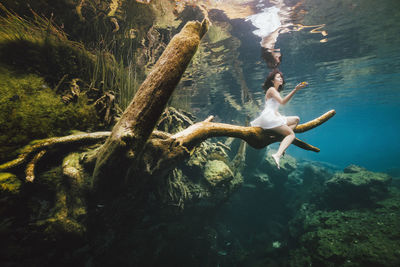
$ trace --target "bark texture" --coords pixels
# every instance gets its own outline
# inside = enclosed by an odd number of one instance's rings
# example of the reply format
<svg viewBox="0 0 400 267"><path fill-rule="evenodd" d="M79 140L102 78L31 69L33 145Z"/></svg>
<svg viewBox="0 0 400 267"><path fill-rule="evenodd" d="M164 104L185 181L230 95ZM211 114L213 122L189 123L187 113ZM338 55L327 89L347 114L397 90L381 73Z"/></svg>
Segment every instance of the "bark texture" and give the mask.
<svg viewBox="0 0 400 267"><path fill-rule="evenodd" d="M247 142L251 146L258 149L265 147L272 143L282 140L283 136L278 135L271 130L264 130L259 127L249 127L239 126L221 123L216 123L210 122L213 120L213 116L211 116L203 122L197 123L178 133L172 136L180 144L188 148L189 150L204 140L212 137L225 136L240 138ZM320 125L328 120L335 115L335 111L331 110L319 117L309 122L297 126L294 132L305 132ZM302 148L303 149L319 152L319 149L300 140L296 139L293 144Z"/></svg>
<svg viewBox="0 0 400 267"><path fill-rule="evenodd" d="M93 175L93 185L95 190L108 189L116 184L121 183L121 179L126 180L130 178L125 174L134 175L135 169L125 171L126 166L135 166L135 162L140 156L143 150L145 144L157 123L168 101L185 70L196 51L202 37L208 29L208 22L203 20L203 23L195 22L188 22L181 31L180 33L173 37L151 72L141 86L119 121L114 127L111 135L99 151Z"/></svg>

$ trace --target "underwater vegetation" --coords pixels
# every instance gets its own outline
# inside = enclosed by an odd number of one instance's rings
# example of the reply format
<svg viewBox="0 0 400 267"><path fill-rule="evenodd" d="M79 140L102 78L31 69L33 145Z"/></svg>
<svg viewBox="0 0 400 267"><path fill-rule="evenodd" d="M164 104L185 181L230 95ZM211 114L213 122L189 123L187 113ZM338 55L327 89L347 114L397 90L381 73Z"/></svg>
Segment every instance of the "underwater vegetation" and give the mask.
<svg viewBox="0 0 400 267"><path fill-rule="evenodd" d="M213 122L211 116L201 122L189 111L192 106L189 88L197 88L196 94L211 92L218 97L221 75L240 86L240 99L227 94L223 104L229 111L251 110L251 101L238 54L239 41L231 35L232 26L227 18L217 10L209 14L214 23L206 35L207 22L183 24L199 11L192 6L178 14L171 1L155 1L151 4L139 4L134 1L88 1L32 1L32 7L42 7L44 13L69 6L70 19L64 10L54 13L57 25L64 19L75 20L61 30L50 20L33 15L36 20L24 19L3 9L2 25L13 26L0 29L0 146L4 158L0 162L16 159L0 166L0 262L2 266L189 266L390 266L398 264L400 258L398 241L400 193L389 176L352 165L342 171L330 169L311 162L299 162L288 154L284 157L279 171L265 151L250 148L246 142L258 148L280 140L260 130ZM322 125L332 114L299 126L300 131ZM148 91L132 98L143 79L142 88ZM315 147L297 140L300 147L317 151ZM180 78L182 92L172 93ZM221 109L221 101L212 103L213 111ZM239 137L244 140L229 138L213 138L220 135ZM204 78L217 86L207 89ZM176 58L175 48L187 52ZM105 31L99 45L97 31ZM85 133L96 130L106 130L112 127L112 131ZM80 36L89 29L94 30L87 36ZM175 40L171 37L182 29ZM153 90L155 85L164 90ZM131 41L125 39L128 31ZM190 64L190 58L199 47ZM33 16L29 9L25 14ZM168 50L167 43L173 44Z"/></svg>
<svg viewBox="0 0 400 267"><path fill-rule="evenodd" d="M289 224L290 232L296 238L298 247L291 252L291 266L302 266L312 264L330 266L394 266L400 263L399 225L400 189L395 186L390 186L391 178L384 173L374 173L353 165L345 169L343 173L339 172L325 182L325 189L319 197L322 202L314 201L303 204L294 218ZM336 190L331 188L336 186ZM349 192L348 188L353 188Z"/></svg>
<svg viewBox="0 0 400 267"><path fill-rule="evenodd" d="M5 65L20 73L33 73L43 77L46 82L53 88L63 91L67 85L62 83L65 78L71 79L77 78L87 82L90 75L90 71L95 62L94 56L86 50L82 44L68 39L66 33L60 28L54 25L51 20L41 17L33 12L34 19L32 21L23 18L1 6L5 16L1 17L0 44L0 56L2 65ZM71 77L63 77L66 75Z"/></svg>
<svg viewBox="0 0 400 267"><path fill-rule="evenodd" d="M311 265L322 266L393 266L399 264L399 215L400 193L399 188L387 174L372 172L355 165L349 166L342 171L331 169L314 162L298 162L287 154L282 160L283 168L280 172L273 169L274 164L269 157L254 163L256 151L250 151L248 159L253 161L244 171L244 183L239 193L232 197L232 203L227 203L212 226L220 237L218 250L224 250L232 259L243 253L248 254L242 259L230 260L226 257L219 257L220 262L245 266L307 266ZM241 250L237 251L223 245L227 242L241 244ZM221 225L230 231L228 237L222 237ZM247 220L242 217L247 216Z"/></svg>
<svg viewBox="0 0 400 267"><path fill-rule="evenodd" d="M292 266L302 266L311 264L315 265L334 266L394 266L400 264L400 256L399 252L400 246L398 240L400 234L399 227L399 205L400 197L398 188L393 188L385 199L376 202L376 207L367 209L336 210L332 211L318 210L311 207L304 206L302 210L293 221L291 228L296 234L300 247L291 252L291 257ZM300 221L302 225L295 224Z"/></svg>
<svg viewBox="0 0 400 267"><path fill-rule="evenodd" d="M97 127L98 122L95 107L87 105L87 97L83 96L74 103L67 105L62 101L61 97L48 86L44 79L34 74L17 74L0 66L0 122L1 126L0 143L0 160L4 161L14 156L15 150L35 139L67 134L71 129L80 130L89 130Z"/></svg>
<svg viewBox="0 0 400 267"><path fill-rule="evenodd" d="M31 19L25 19L1 5L1 10L4 16L0 17L0 55L2 82L1 99L2 103L1 156L2 160L12 157L12 151L34 139L67 134L69 130L92 130L107 126L114 122L117 114L122 112L118 104L122 106L127 105L126 101L134 94L137 82L132 64L124 65L122 60L118 63L112 54L105 49L89 52L83 43L69 40L63 29L55 25L52 20L40 16L32 10L30 11Z"/></svg>

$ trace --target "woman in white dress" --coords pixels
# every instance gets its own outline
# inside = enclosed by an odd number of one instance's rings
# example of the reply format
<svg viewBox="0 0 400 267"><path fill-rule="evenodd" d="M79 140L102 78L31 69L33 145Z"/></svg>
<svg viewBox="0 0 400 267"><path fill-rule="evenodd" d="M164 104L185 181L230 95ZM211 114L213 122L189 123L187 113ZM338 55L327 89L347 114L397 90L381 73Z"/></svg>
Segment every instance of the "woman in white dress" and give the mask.
<svg viewBox="0 0 400 267"><path fill-rule="evenodd" d="M293 141L295 137L293 130L298 124L300 120L298 116L282 116L278 111L279 105L285 105L293 96L296 92L307 85L307 83L303 82L299 84L287 95L283 98L281 97L280 92L283 88L285 82L282 74L279 70L275 69L268 76L264 83L263 87L266 92L265 97L265 108L259 116L249 124L254 127L260 127L264 129L270 129L286 137L281 142L278 151L274 154L272 156L279 170L280 167L279 162L281 157L285 152L288 147Z"/></svg>

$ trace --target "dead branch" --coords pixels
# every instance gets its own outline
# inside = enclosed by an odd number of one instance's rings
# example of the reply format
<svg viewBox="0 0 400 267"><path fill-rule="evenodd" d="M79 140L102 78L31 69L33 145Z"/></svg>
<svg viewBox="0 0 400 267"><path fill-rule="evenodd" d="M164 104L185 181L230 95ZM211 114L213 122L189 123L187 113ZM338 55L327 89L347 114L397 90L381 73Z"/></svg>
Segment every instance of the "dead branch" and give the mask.
<svg viewBox="0 0 400 267"><path fill-rule="evenodd" d="M303 124L297 126L294 130L295 133L301 133L312 129L322 124L328 120L336 114L335 110L330 110L321 116L313 120Z"/></svg>
<svg viewBox="0 0 400 267"><path fill-rule="evenodd" d="M174 36L158 60L150 73L140 87L129 105L118 122L113 128L111 135L99 151L93 175L93 183L94 187L108 190L112 186L118 186L119 182L124 181L126 174L124 169L119 167L126 166L135 165L134 161L140 158L146 142L153 131L170 97L196 51L201 39L208 29L208 21L200 22L188 22L178 34ZM117 179L121 179L118 183Z"/></svg>
<svg viewBox="0 0 400 267"><path fill-rule="evenodd" d="M282 140L282 136L278 135L273 130L265 130L259 127L246 127L227 124L210 122L214 119L212 115L204 121L194 124L186 129L170 137L174 139L181 145L186 147L190 150L206 139L213 137L227 136L232 137L239 138L247 142L251 146L257 149L267 146L272 143ZM322 124L331 118L336 112L332 110L311 121L296 127L295 132L305 132ZM296 138L293 144L303 149L319 152L319 149Z"/></svg>

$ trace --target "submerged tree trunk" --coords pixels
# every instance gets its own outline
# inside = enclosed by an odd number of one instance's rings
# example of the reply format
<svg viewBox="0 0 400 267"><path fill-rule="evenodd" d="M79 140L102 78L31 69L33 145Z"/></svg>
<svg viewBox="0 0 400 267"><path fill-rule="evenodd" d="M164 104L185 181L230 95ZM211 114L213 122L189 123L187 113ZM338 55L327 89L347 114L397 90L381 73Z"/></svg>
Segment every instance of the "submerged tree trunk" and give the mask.
<svg viewBox="0 0 400 267"><path fill-rule="evenodd" d="M86 145L106 141L102 146L83 157L82 161L91 175L92 188L99 198L105 198L121 192L121 186L131 184L141 188L138 179L156 178L166 178L172 170L177 167L181 160L190 158L195 148L208 138L223 136L239 138L258 150L275 142L281 141L283 137L270 130L264 130L258 127L249 127L212 122L213 115L204 121L183 127L188 127L174 134L154 130L157 123L168 101L207 29L207 21L202 22L188 22L180 33L173 38L127 108L118 122L110 132L83 134L41 140L27 146L17 159L0 165L0 171L26 165L26 178L30 183L34 181L35 164L51 149L59 149L66 145ZM321 125L334 115L336 111L332 110L311 121L296 127L295 132L304 132ZM293 144L303 149L318 152L319 149L296 138ZM245 152L245 147L243 143L238 154L243 156Z"/></svg>
<svg viewBox="0 0 400 267"><path fill-rule="evenodd" d="M98 153L95 167L93 175L93 185L95 190L107 191L134 175L135 162L139 157L147 140L152 132L168 101L185 70L196 51L202 37L207 30L208 24L205 19L202 23L196 22L190 22L186 24L179 34L175 36L168 45L151 72L141 86L132 101L123 114L120 120L113 128L112 133ZM129 166L130 170L125 169Z"/></svg>

